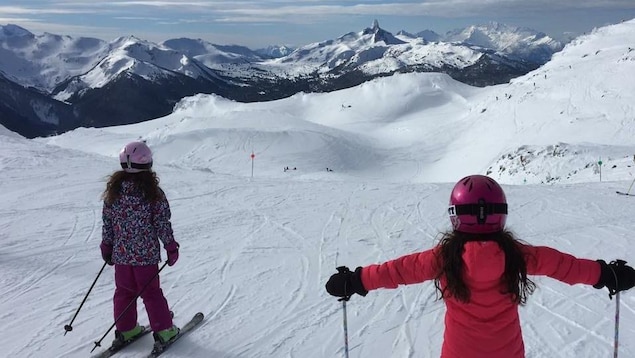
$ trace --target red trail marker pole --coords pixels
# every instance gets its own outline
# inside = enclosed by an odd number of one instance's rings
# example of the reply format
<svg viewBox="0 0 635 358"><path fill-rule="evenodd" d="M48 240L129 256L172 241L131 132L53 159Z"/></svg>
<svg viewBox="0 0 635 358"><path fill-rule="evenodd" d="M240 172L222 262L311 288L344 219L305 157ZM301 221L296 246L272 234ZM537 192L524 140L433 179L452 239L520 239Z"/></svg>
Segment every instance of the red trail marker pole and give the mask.
<svg viewBox="0 0 635 358"><path fill-rule="evenodd" d="M251 178L253 178L254 170L254 163L255 155L252 150L251 156L250 154L252 164L251 171Z"/></svg>

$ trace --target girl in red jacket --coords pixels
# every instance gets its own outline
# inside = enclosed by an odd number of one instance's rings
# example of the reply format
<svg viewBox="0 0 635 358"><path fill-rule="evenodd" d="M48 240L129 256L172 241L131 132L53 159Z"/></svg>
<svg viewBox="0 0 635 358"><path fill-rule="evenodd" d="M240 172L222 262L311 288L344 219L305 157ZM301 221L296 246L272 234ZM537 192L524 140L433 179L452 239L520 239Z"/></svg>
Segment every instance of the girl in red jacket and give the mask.
<svg viewBox="0 0 635 358"><path fill-rule="evenodd" d="M382 264L359 267L353 272L344 267L338 268L338 273L331 276L326 285L326 289L331 295L347 299L354 293L364 296L371 290L382 288L395 288L401 284L412 284L432 280L446 305L444 341L441 354L441 358L524 358L524 348L517 306L525 304L528 297L536 288L529 275L547 276L569 284L586 284L598 288L608 287L610 294L635 287L635 270L620 260L609 263L577 258L548 247L532 246L517 240L511 232L505 230L507 211L506 197L501 187L490 177L474 175L461 179L452 190L448 212L454 229L444 234L437 246L429 250L404 256Z"/></svg>

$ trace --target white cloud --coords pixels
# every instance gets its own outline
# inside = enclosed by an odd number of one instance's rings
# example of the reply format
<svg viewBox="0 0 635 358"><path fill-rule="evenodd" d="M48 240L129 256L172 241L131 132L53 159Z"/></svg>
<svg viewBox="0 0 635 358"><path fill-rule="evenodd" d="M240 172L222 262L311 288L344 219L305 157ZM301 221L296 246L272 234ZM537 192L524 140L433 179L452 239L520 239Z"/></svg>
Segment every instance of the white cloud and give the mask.
<svg viewBox="0 0 635 358"><path fill-rule="evenodd" d="M358 15L389 16L433 16L450 17L479 16L496 14L519 15L526 11L548 12L552 10L597 9L614 9L635 10L635 2L630 0L592 1L568 0L553 1L549 0L436 0L423 2L419 1L177 1L46 1L32 7L13 6L8 8L19 13L33 12L42 13L65 13L72 12L83 13L88 9L113 11L126 8L149 8L159 11L168 11L172 13L191 13L209 16L217 15L227 22L235 18L237 22L244 22L251 18L258 22L289 16L339 16Z"/></svg>
<svg viewBox="0 0 635 358"><path fill-rule="evenodd" d="M82 9L70 9L58 8L54 6L50 7L39 7L5 6L0 6L0 14L7 15L22 15L24 14L33 15L56 14L54 15L77 14L88 13L88 10Z"/></svg>
<svg viewBox="0 0 635 358"><path fill-rule="evenodd" d="M0 8L4 23L13 23L38 31L54 32L77 36L87 36L109 39L129 34L145 32L149 39L166 39L164 34L178 31L179 37L191 32L197 37L226 37L236 29L243 29L241 36L247 36L248 26L268 25L267 30L249 35L250 43L261 42L255 38L274 35L287 43L292 35L295 43L306 43L336 36L360 27L360 21L376 18L385 23L382 18L391 18L402 26L411 26L410 30L419 31L417 22L421 21L432 27L444 22L454 26L469 19L470 25L477 19L505 22L512 18L516 25L526 26L555 34L567 31L581 32L603 25L635 17L635 0L592 1L588 0L484 0L374 1L364 0L342 1L303 0L291 1L284 0L236 1L195 1L191 0L149 1L94 1L90 0L30 1L27 6L22 0L8 0ZM304 36L282 33L279 24L297 25ZM321 33L303 26L319 24L325 31ZM554 13L564 14L568 19L555 18ZM613 11L610 15L602 16L602 10ZM60 16L81 14L82 22L75 20L81 16ZM165 30L166 25L174 26L169 31ZM237 25L230 31L227 25ZM87 20L91 16L100 21ZM93 28L84 24L95 24Z"/></svg>

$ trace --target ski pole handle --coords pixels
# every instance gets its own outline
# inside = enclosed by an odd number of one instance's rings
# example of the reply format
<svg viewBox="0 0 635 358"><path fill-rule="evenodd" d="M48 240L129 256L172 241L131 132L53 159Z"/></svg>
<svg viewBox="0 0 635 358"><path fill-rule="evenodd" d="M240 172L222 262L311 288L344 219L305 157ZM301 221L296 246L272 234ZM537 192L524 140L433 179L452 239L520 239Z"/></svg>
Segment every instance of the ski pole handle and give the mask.
<svg viewBox="0 0 635 358"><path fill-rule="evenodd" d="M341 301L345 301L343 302L349 301L352 295L348 294L347 293L347 283L345 280L344 287L344 293L345 295L338 300ZM340 267L336 267L336 269L338 272L339 273L349 274L351 272L349 268L345 266L338 266Z"/></svg>

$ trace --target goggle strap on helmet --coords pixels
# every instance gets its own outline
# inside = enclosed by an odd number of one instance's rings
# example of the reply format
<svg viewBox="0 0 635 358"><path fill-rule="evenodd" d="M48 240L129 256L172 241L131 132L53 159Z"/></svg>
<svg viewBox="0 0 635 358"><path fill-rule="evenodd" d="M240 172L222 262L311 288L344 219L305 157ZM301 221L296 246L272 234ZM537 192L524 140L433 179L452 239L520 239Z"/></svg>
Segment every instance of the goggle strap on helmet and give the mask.
<svg viewBox="0 0 635 358"><path fill-rule="evenodd" d="M121 165L122 169L133 169L144 170L148 170L152 168L152 162L143 164L135 163L131 163L128 159L128 162L122 162Z"/></svg>
<svg viewBox="0 0 635 358"><path fill-rule="evenodd" d="M477 223L482 224L486 222L487 215L496 214L508 214L508 205L505 203L485 203L481 198L478 204L471 204L451 205L448 209L448 214L451 216L465 215L476 216L477 218Z"/></svg>

